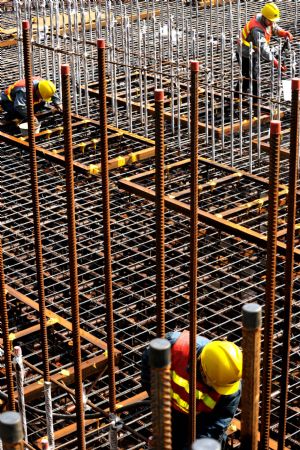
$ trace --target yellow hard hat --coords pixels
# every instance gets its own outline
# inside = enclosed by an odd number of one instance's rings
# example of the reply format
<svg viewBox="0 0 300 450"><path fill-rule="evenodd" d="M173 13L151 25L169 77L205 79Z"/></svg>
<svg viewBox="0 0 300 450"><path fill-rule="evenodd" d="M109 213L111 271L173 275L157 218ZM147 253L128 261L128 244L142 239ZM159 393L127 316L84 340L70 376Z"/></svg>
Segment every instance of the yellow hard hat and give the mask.
<svg viewBox="0 0 300 450"><path fill-rule="evenodd" d="M201 353L200 357L202 369L206 378L206 383L210 386L217 392L222 395L229 395L235 393L240 388L240 380L242 376L242 361L243 363L242 353L239 347L232 342L224 341L212 341L205 345Z"/></svg>
<svg viewBox="0 0 300 450"><path fill-rule="evenodd" d="M48 80L40 80L38 84L38 89L40 94L44 101L49 102L51 101L52 97L56 91L56 88L53 82Z"/></svg>
<svg viewBox="0 0 300 450"><path fill-rule="evenodd" d="M262 9L261 12L262 15L266 18L272 22L277 22L280 18L280 11L276 4L272 2L273 3L266 3Z"/></svg>

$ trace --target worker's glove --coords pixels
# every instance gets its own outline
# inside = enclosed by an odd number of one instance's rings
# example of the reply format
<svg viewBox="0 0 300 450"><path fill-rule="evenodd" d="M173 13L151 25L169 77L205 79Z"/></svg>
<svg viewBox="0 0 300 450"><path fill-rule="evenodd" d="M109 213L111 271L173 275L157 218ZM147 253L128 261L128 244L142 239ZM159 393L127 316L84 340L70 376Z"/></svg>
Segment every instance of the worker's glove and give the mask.
<svg viewBox="0 0 300 450"><path fill-rule="evenodd" d="M293 39L293 35L288 31L282 30L279 35L280 37L288 39L290 41L294 40Z"/></svg>
<svg viewBox="0 0 300 450"><path fill-rule="evenodd" d="M281 65L281 72L286 72L287 71L287 67L285 65Z"/></svg>
<svg viewBox="0 0 300 450"><path fill-rule="evenodd" d="M275 57L274 60L274 67L277 69L279 65L279 63L277 59Z"/></svg>

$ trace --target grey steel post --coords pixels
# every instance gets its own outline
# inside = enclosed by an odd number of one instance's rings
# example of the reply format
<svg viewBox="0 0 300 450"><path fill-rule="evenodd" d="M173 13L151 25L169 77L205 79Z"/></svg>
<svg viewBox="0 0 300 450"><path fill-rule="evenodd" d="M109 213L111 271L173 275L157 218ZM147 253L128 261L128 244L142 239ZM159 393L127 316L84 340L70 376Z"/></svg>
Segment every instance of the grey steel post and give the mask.
<svg viewBox="0 0 300 450"><path fill-rule="evenodd" d="M3 446L3 450L23 450L23 435L22 422L20 414L16 412L8 411L0 414L0 438L2 441Z"/></svg>

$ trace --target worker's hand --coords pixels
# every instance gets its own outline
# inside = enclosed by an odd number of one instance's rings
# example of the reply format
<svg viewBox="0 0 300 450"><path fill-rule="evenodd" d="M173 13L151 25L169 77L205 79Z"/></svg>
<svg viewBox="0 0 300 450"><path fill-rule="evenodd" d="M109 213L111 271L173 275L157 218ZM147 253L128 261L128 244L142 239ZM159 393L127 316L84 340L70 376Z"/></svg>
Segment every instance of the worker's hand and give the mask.
<svg viewBox="0 0 300 450"><path fill-rule="evenodd" d="M277 68L278 68L279 64L278 60L275 58L274 59L274 67Z"/></svg>
<svg viewBox="0 0 300 450"><path fill-rule="evenodd" d="M283 31L282 33L282 37L285 38L289 39L290 43L293 39L293 35L288 31Z"/></svg>
<svg viewBox="0 0 300 450"><path fill-rule="evenodd" d="M287 71L287 67L283 65L281 65L281 72L286 72Z"/></svg>
<svg viewBox="0 0 300 450"><path fill-rule="evenodd" d="M56 110L60 112L62 112L63 111L62 104L56 104L54 105Z"/></svg>

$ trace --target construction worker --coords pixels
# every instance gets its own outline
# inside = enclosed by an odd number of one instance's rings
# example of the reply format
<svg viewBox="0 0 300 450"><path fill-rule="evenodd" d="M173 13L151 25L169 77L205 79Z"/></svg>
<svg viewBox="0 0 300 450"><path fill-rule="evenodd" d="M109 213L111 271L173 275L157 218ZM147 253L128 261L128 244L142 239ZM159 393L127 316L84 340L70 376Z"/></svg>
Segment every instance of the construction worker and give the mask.
<svg viewBox="0 0 300 450"><path fill-rule="evenodd" d="M240 62L240 57L239 48L237 48L236 56L238 61L242 68L242 74L243 78L242 89L243 93L247 92L249 88L251 75L250 72L250 43L252 43L253 52L252 59L252 92L255 98L257 95L257 78L258 74L257 65L257 52L259 47L261 56L264 60L272 62L273 54L270 48L269 44L272 34L292 41L293 37L291 33L280 28L277 24L280 18L280 11L275 3L266 3L263 7L260 14L257 15L248 21L242 31L241 39L242 45L242 57ZM239 85L239 81L235 87L235 97L238 97ZM279 62L275 57L274 62L275 68L278 68ZM286 71L286 66L281 66L282 72Z"/></svg>
<svg viewBox="0 0 300 450"><path fill-rule="evenodd" d="M197 412L196 425L196 438L210 437L225 445L227 437L226 431L235 414L240 400L241 390L240 381L242 374L242 352L234 343L226 341L211 341L204 337L197 336L197 363L196 408ZM173 450L184 450L188 448L189 378L189 331L176 332L167 333L166 338L171 342L171 385L172 407L172 428ZM143 352L141 380L143 388L150 394L151 377L149 363L149 347Z"/></svg>
<svg viewBox="0 0 300 450"><path fill-rule="evenodd" d="M27 110L26 87L25 80L22 79L7 87L7 89L1 93L0 100L0 104L2 108L6 113L5 120L10 121L14 121L19 124L22 121L27 121ZM49 103L52 102L55 108L60 111L62 110L61 102L59 97L56 92L56 88L53 82L37 77L33 77L33 88L34 110L35 112L39 111L45 107L45 103Z"/></svg>

